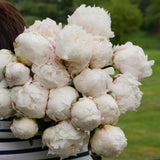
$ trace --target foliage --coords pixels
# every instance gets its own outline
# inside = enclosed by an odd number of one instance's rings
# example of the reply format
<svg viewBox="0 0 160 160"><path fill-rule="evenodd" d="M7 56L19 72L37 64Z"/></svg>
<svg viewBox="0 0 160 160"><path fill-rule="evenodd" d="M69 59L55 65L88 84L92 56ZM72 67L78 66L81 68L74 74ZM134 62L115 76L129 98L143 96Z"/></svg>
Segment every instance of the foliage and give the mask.
<svg viewBox="0 0 160 160"><path fill-rule="evenodd" d="M41 20L47 17L48 17L54 20L58 23L60 22L65 23L66 23L67 16L73 12L73 4L72 0L35 0L10 0L11 4L12 2L20 12L24 18L28 26L32 24L36 19Z"/></svg>
<svg viewBox="0 0 160 160"><path fill-rule="evenodd" d="M160 3L159 3L160 1L158 0L153 0L155 1L151 1L151 3L146 9L145 17L144 20L145 28L149 31L156 33L160 33Z"/></svg>
<svg viewBox="0 0 160 160"><path fill-rule="evenodd" d="M107 10L109 10L111 16L112 24L112 30L113 30L115 34L115 38L111 41L114 43L123 43L125 42L125 38L130 35L129 34L134 32L138 30L141 24L142 20L142 15L140 11L136 5L131 4L128 0L124 0L119 3L119 0L111 0L107 3L102 6Z"/></svg>

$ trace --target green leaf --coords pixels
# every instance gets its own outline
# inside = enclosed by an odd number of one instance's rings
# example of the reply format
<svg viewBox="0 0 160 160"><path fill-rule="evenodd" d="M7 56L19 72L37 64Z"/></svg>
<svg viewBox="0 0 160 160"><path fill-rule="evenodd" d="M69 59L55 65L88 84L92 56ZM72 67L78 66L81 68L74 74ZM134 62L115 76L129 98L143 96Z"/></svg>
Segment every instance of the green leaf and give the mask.
<svg viewBox="0 0 160 160"><path fill-rule="evenodd" d="M23 113L17 112L15 114L16 118L19 118L17 119L24 117Z"/></svg>
<svg viewBox="0 0 160 160"><path fill-rule="evenodd" d="M32 147L33 143L33 139L29 139L29 143Z"/></svg>
<svg viewBox="0 0 160 160"><path fill-rule="evenodd" d="M18 43L14 42L13 43L14 48L17 48L17 44Z"/></svg>
<svg viewBox="0 0 160 160"><path fill-rule="evenodd" d="M2 73L4 78L5 78L6 68L6 66L4 66Z"/></svg>

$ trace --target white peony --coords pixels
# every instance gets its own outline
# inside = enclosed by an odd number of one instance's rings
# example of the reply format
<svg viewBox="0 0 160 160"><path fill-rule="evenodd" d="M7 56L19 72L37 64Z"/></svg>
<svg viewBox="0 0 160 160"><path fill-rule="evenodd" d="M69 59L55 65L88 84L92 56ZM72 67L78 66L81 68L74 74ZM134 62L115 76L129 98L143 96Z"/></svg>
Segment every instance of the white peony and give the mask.
<svg viewBox="0 0 160 160"><path fill-rule="evenodd" d="M93 49L91 42L93 41L93 37L89 34L87 34L85 30L82 29L82 27L74 25L72 26L65 26L58 36L56 46L56 54L61 58L67 63L66 66L71 74L73 75L78 73L82 71L85 68L89 66L89 62L91 58L92 54L92 47Z"/></svg>
<svg viewBox="0 0 160 160"><path fill-rule="evenodd" d="M34 64L32 66L32 71L34 74L34 79L40 83L43 86L48 89L54 89L52 88L62 87L69 84L70 80L70 76L66 69L62 63L61 61L54 59L50 59L49 61L43 64L38 65Z"/></svg>
<svg viewBox="0 0 160 160"><path fill-rule="evenodd" d="M0 87L5 88L9 87L8 86L8 85L5 79L4 79L0 81Z"/></svg>
<svg viewBox="0 0 160 160"><path fill-rule="evenodd" d="M105 37L99 36L94 36L93 48L93 52L90 62L90 67L93 68L104 68L102 67L109 65L107 64L111 64L111 61L113 53L112 47L112 43L108 41Z"/></svg>
<svg viewBox="0 0 160 160"><path fill-rule="evenodd" d="M75 155L82 150L83 146L89 141L89 137L88 133L76 130L72 125L70 121L63 121L57 125L46 129L43 133L42 137L42 141L44 146L48 146L49 150L48 154L58 154L61 158L65 158L71 156L71 155Z"/></svg>
<svg viewBox="0 0 160 160"><path fill-rule="evenodd" d="M91 131L100 125L101 119L101 114L93 100L91 98L87 98L86 97L79 99L77 102L72 105L71 112L71 121L72 123L75 127L85 131Z"/></svg>
<svg viewBox="0 0 160 160"><path fill-rule="evenodd" d="M45 89L41 87L40 86L38 83L26 83L24 86L20 87L15 87L11 89L11 97L13 106L15 109L16 110L20 112L26 116L30 117L31 118L42 118L45 116L45 112L47 105L48 94L48 90Z"/></svg>
<svg viewBox="0 0 160 160"><path fill-rule="evenodd" d="M93 99L94 101L97 105L101 113L101 124L110 124L112 125L116 123L117 122L120 115L120 112L118 106L116 102L112 97L112 96L108 94L105 94L101 96Z"/></svg>
<svg viewBox="0 0 160 160"><path fill-rule="evenodd" d="M30 69L21 63L13 62L15 63L8 63L10 64L6 65L5 74L5 79L9 87L11 87L19 85L23 85L31 78L30 75Z"/></svg>
<svg viewBox="0 0 160 160"><path fill-rule="evenodd" d="M99 128L96 129L95 132L91 138L90 143L91 148L91 152L96 154L100 156L107 157L105 158L113 157L119 154L127 145L127 140L123 132L119 127L108 125L104 125L103 127Z"/></svg>
<svg viewBox="0 0 160 160"><path fill-rule="evenodd" d="M93 7L89 6L87 7L83 4L75 10L73 14L66 20L68 20L68 24L71 25L75 24L83 27L88 33L92 33L94 35L98 35L108 37L106 38L114 37L114 33L111 30L111 20L110 16L107 11L106 12L103 8L97 7Z"/></svg>
<svg viewBox="0 0 160 160"><path fill-rule="evenodd" d="M90 69L88 68L83 71L77 76L73 79L73 83L74 83L76 89L82 94L86 96L89 96L96 97L106 93L110 88L112 84L112 79L107 72L108 69Z"/></svg>
<svg viewBox="0 0 160 160"><path fill-rule="evenodd" d="M0 82L3 78L3 72L5 68L4 67L11 62L16 62L16 58L11 51L10 51L6 49L1 49L0 52Z"/></svg>
<svg viewBox="0 0 160 160"><path fill-rule="evenodd" d="M49 41L44 38L44 37L37 33L29 32L25 32L21 34L15 39L14 45L15 47L15 53L18 60L23 63L31 67L32 63L36 64L40 64L45 63L48 59L49 57L53 57L54 55L54 51L52 46Z"/></svg>
<svg viewBox="0 0 160 160"><path fill-rule="evenodd" d="M53 46L53 48L55 48L56 40L57 36L61 30L62 28L62 24L58 24L58 26L55 21L49 18L45 18L47 19L43 19L42 21L38 20L35 21L33 25L29 26L29 28L25 29L25 32L35 32L40 34L50 42Z"/></svg>
<svg viewBox="0 0 160 160"><path fill-rule="evenodd" d="M22 139L28 139L33 137L37 134L38 130L38 123L37 125L36 120L25 117L21 117L23 118L20 118L16 119L18 118L13 119L12 123L10 127L10 128L12 132L15 136L16 137Z"/></svg>
<svg viewBox="0 0 160 160"><path fill-rule="evenodd" d="M154 60L152 60L148 61L148 57L145 55L143 50L141 47L133 45L131 42L127 42L126 44L119 46L114 47L114 58L113 63L114 61L114 67L122 73L128 72L132 74L134 76L139 80L143 78L148 77L152 75L152 71L151 67L154 63Z"/></svg>
<svg viewBox="0 0 160 160"><path fill-rule="evenodd" d="M50 90L48 104L47 108L46 113L50 118L56 121L64 120L66 119L70 119L70 114L71 104L75 102L79 96L78 92L72 87L70 86L66 86L64 87Z"/></svg>
<svg viewBox="0 0 160 160"><path fill-rule="evenodd" d="M13 108L12 110L11 101L10 92L7 88L3 87L0 87L0 119L10 118L8 117L13 116L14 112Z"/></svg>
<svg viewBox="0 0 160 160"><path fill-rule="evenodd" d="M136 80L131 74L126 72L126 73L118 75L114 80L113 83L111 90L111 94L116 101L118 105L120 112L121 113L125 113L129 111L133 111L136 110L137 106L138 108L141 102L142 94L143 94L140 90L138 86L142 84Z"/></svg>

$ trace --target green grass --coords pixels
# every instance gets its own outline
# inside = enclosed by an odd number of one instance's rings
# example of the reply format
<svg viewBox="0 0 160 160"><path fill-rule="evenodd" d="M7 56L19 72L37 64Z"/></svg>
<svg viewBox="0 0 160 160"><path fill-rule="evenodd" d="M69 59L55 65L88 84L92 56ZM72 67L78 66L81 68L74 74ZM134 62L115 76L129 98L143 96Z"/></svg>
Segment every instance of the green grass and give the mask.
<svg viewBox="0 0 160 160"><path fill-rule="evenodd" d="M139 88L144 92L141 105L137 110L136 112L129 112L125 114L120 116L118 123L115 125L121 127L124 132L128 141L128 145L120 155L114 158L103 158L103 160L138 160L146 158L160 157L160 49L155 49L154 48L154 45L152 45L152 49L144 49L146 55L147 54L149 58L149 60L155 60L155 64L152 68L153 72L152 76L144 79L141 82L143 85ZM158 46L155 47L156 48L158 48ZM155 39L153 42L156 41ZM158 43L157 41L156 44Z"/></svg>
<svg viewBox="0 0 160 160"><path fill-rule="evenodd" d="M144 32L140 31L136 33L134 33L131 35L127 36L126 41L130 41L134 43L136 45L138 45L145 49L160 49L160 35L151 34Z"/></svg>

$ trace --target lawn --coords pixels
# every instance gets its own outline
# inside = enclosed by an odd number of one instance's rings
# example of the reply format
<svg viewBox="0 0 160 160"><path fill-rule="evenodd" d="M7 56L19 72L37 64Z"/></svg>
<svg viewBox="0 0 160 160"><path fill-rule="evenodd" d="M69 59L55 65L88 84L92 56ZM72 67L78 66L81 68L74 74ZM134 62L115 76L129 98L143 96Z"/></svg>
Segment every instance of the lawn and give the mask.
<svg viewBox="0 0 160 160"><path fill-rule="evenodd" d="M138 108L136 112L129 112L125 114L120 116L118 123L116 125L123 129L124 132L128 140L128 144L127 146L121 154L115 158L103 158L103 160L139 160L147 158L153 158L160 157L160 47L160 42L159 37L155 37L143 38L142 34L140 34L141 38L133 39L137 45L139 41L142 46L143 46L147 45L145 43L151 41L150 42L150 49L146 46L144 50L146 55L148 55L149 59L149 60L154 59L156 64L152 67L153 71L153 75L150 77L146 78L141 81L142 85L141 87L140 87L144 94L141 102L141 106ZM140 42L140 39L143 40L144 43Z"/></svg>

